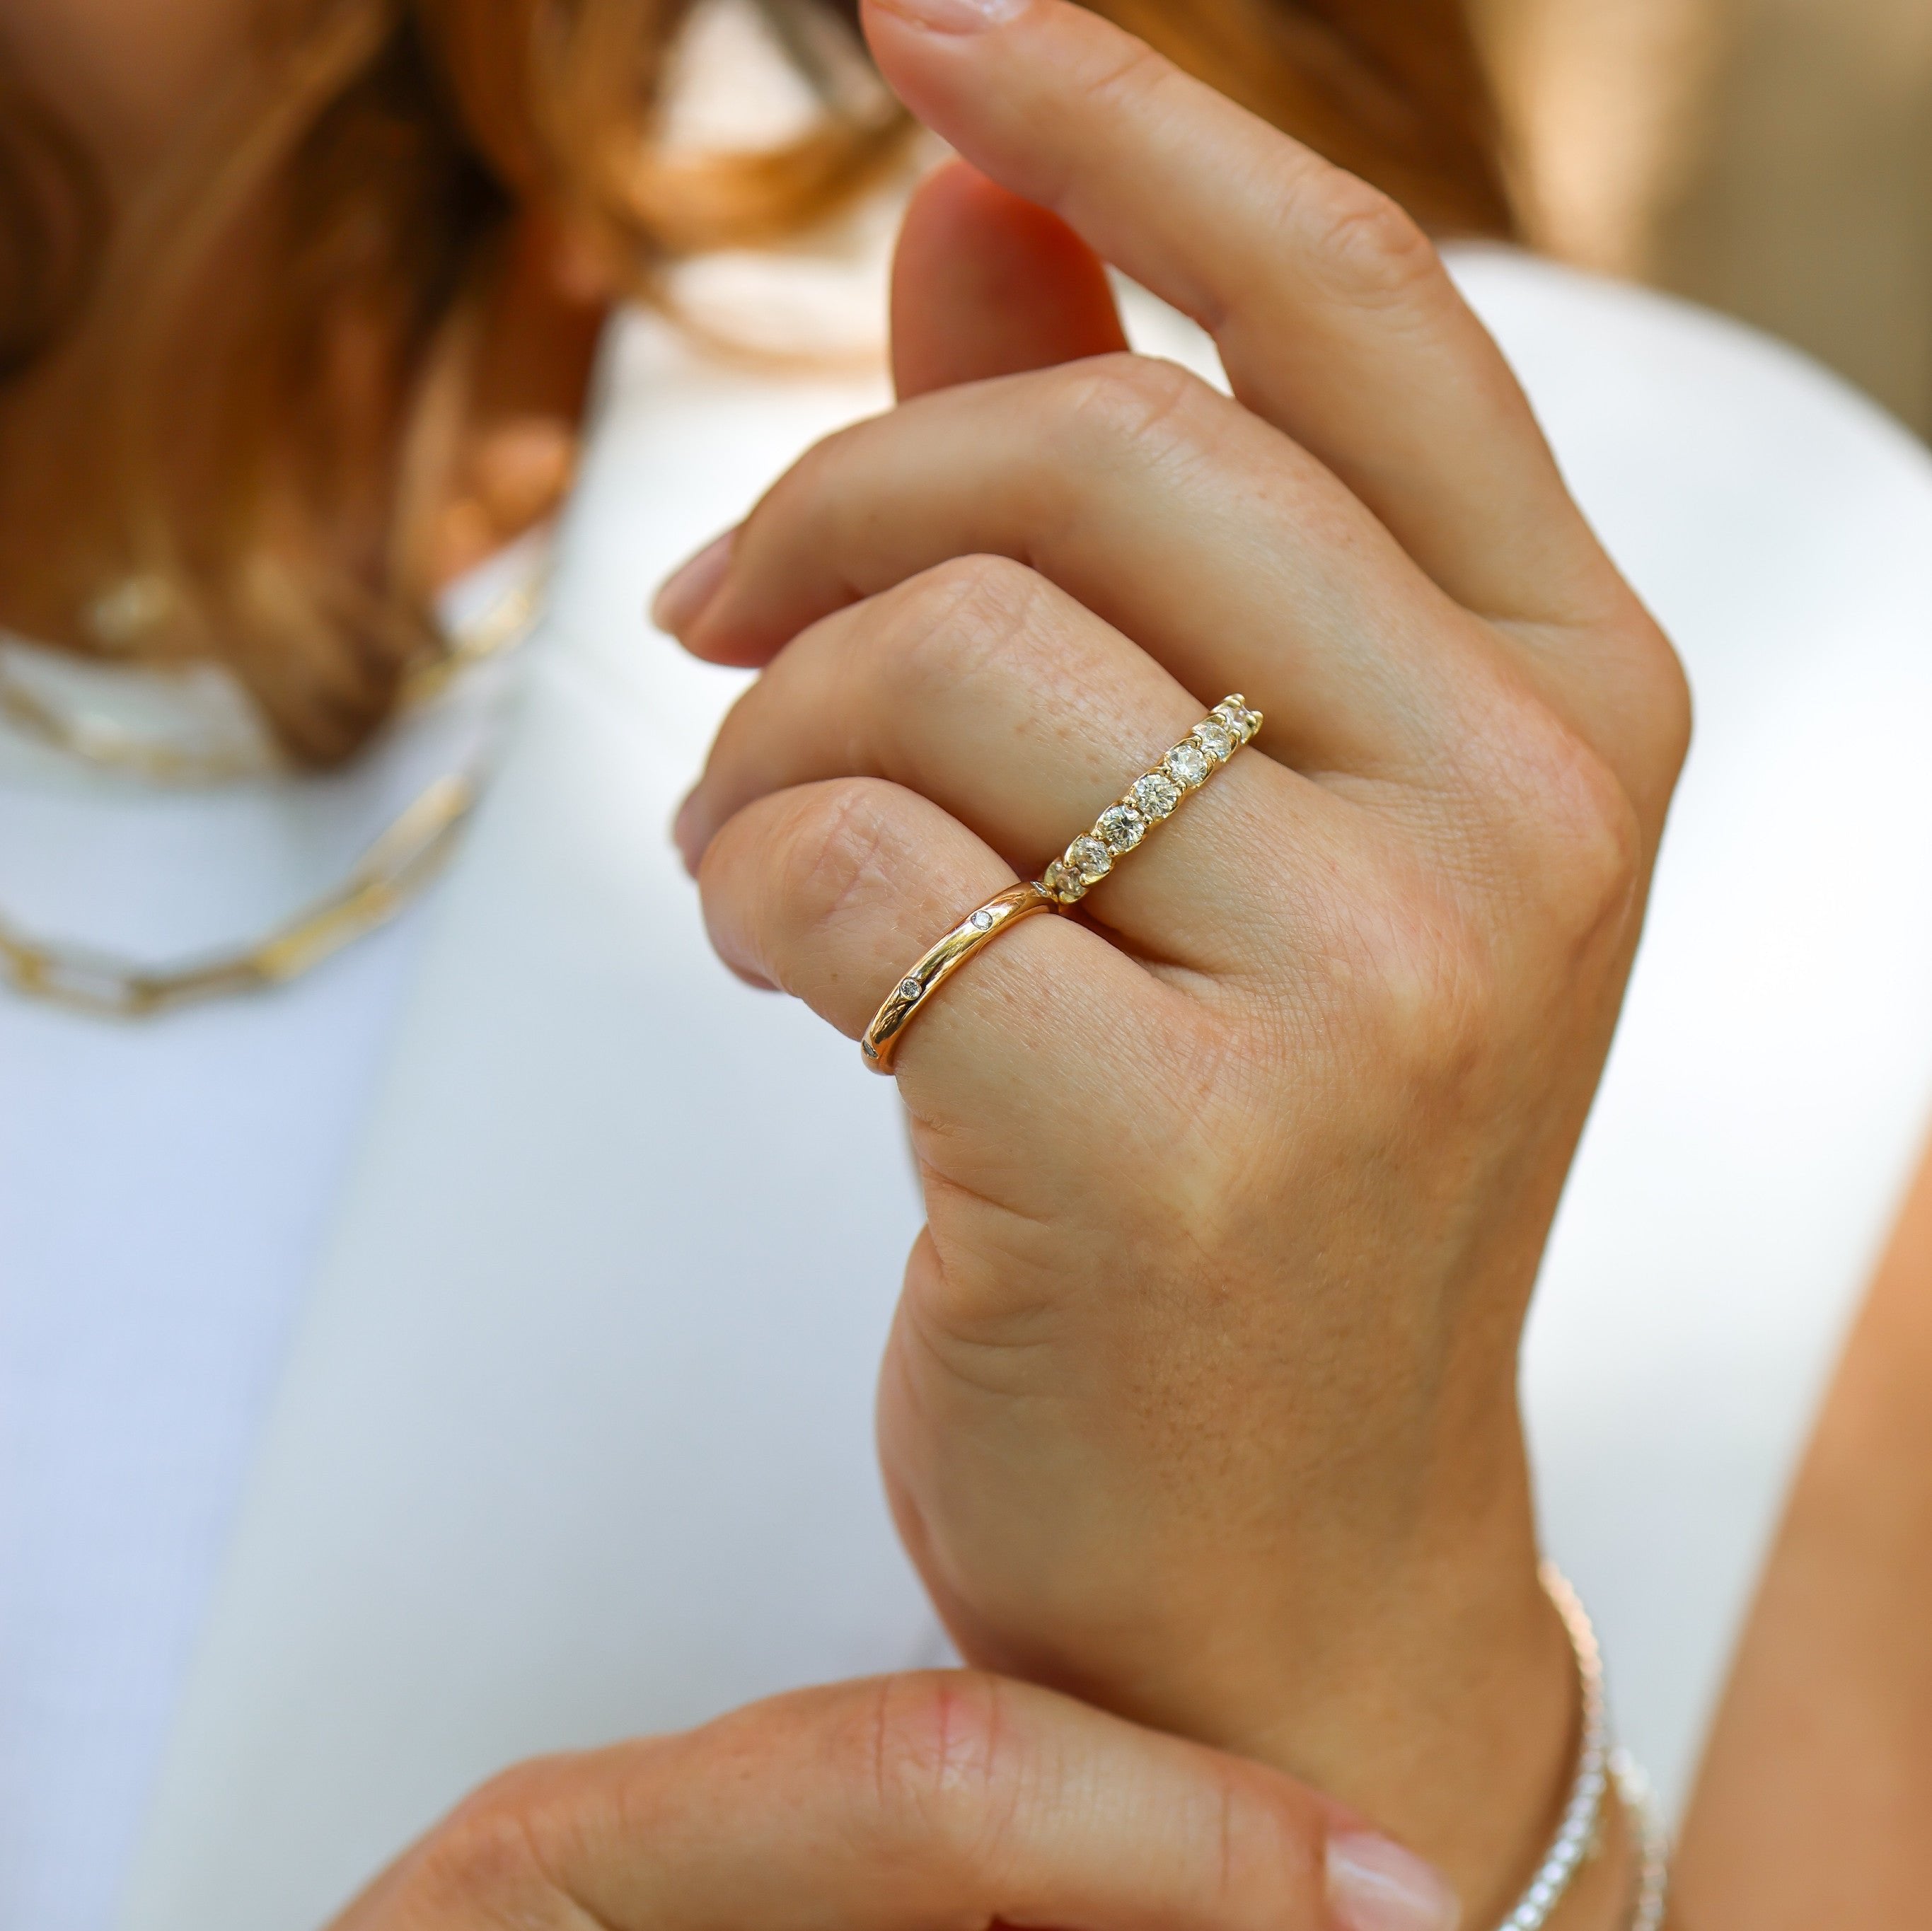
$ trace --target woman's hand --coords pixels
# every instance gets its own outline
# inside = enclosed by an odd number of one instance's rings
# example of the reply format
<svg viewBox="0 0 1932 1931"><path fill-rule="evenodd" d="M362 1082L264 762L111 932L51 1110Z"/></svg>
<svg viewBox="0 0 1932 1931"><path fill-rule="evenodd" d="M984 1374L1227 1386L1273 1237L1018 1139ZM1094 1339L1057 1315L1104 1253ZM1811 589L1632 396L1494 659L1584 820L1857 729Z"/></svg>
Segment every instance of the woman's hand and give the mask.
<svg viewBox="0 0 1932 1931"><path fill-rule="evenodd" d="M999 1922L1084 1931L1448 1931L1454 1906L1430 1869L1277 1772L1142 1730L1040 1690L964 1672L930 1672L800 1693L746 1708L692 1732L528 1764L491 1783L411 1850L338 1920L332 1931L460 1931L510 1924L526 1931L944 1931Z"/></svg>
<svg viewBox="0 0 1932 1931"><path fill-rule="evenodd" d="M1535 1857L1574 1748L1574 1683L1563 1640L1540 1594L1514 1388L1516 1340L1545 1235L1613 1025L1688 718L1678 667L1571 502L1515 381L1424 239L1396 208L1064 0L874 1L866 22L883 70L911 106L987 177L1064 221L1058 254L1016 215L1013 248L1042 263L1036 357L1009 299L981 367L1012 370L1113 341L1082 242L1204 322L1220 344L1234 400L1172 366L1116 352L938 390L818 447L662 603L661 616L700 655L770 667L731 713L680 827L722 955L857 1035L905 967L976 902L1042 865L1226 691L1266 712L1263 735L1064 919L1032 919L977 956L916 1020L896 1060L928 1205L881 1385L882 1451L908 1543L969 1658L1294 1767L1447 1861L1472 1904L1500 1906ZM974 328L901 290L926 367L974 373Z"/></svg>

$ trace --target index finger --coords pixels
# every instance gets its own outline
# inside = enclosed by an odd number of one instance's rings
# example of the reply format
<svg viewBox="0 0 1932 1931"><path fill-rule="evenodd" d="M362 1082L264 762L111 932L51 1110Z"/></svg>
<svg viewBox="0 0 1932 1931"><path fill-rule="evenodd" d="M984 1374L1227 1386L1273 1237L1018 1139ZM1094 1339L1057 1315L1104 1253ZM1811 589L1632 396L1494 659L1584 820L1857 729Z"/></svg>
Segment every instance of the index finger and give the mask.
<svg viewBox="0 0 1932 1931"><path fill-rule="evenodd" d="M1391 200L1183 73L1143 43L1070 0L866 0L865 28L883 73L913 111L985 174L1063 218L1096 252L1202 324L1214 336L1236 396L1319 458L1379 517L1420 565L1466 607L1498 619L1562 622L1599 610L1616 595L1614 574L1570 498L1526 400L1496 346L1454 286L1430 241Z"/></svg>

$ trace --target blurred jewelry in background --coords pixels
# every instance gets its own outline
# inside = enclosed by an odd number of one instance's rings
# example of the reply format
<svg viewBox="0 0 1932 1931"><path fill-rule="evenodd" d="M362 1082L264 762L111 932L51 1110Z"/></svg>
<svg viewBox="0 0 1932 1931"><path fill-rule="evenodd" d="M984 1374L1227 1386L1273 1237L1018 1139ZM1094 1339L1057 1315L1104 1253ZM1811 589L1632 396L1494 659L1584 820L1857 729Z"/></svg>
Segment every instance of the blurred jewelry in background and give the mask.
<svg viewBox="0 0 1932 1931"><path fill-rule="evenodd" d="M552 223L506 239L540 295L508 274L492 310L460 305L419 380L420 399L400 448L389 575L411 587L410 633L384 719L365 745L296 746L219 649L224 629L168 570L115 559L70 595L65 620L10 609L0 637L0 988L100 1017L137 1018L286 982L388 922L434 879L485 787L515 699L520 643L542 621L556 520L574 479L602 316L620 291L588 237ZM688 337L723 358L784 369L875 369L882 360L885 268L903 190L928 151L895 136L875 193L760 247L706 248L655 265L649 294ZM726 0L701 9L676 41L652 154L688 189L722 160L781 153L824 126L830 106L855 126L898 127L899 116L846 28L790 0ZM259 584L272 614L286 616L272 568Z"/></svg>
<svg viewBox="0 0 1932 1931"><path fill-rule="evenodd" d="M1649 283L1738 316L1805 350L1849 379L1922 435L1932 436L1932 7L1924 0L1473 0L1514 139L1526 226L1534 244L1576 265Z"/></svg>
<svg viewBox="0 0 1932 1931"><path fill-rule="evenodd" d="M23 994L105 1017L134 1018L290 980L396 916L436 874L482 792L507 717L513 655L540 618L552 539L541 526L470 571L440 599L445 647L410 671L394 715L362 758L334 772L299 772L226 671L206 662L159 667L86 659L0 631L0 979ZM106 590L90 615L96 625L140 625L165 591L130 578ZM104 894L62 860L79 848L95 854L122 889ZM137 880L170 877L170 889L143 892Z"/></svg>

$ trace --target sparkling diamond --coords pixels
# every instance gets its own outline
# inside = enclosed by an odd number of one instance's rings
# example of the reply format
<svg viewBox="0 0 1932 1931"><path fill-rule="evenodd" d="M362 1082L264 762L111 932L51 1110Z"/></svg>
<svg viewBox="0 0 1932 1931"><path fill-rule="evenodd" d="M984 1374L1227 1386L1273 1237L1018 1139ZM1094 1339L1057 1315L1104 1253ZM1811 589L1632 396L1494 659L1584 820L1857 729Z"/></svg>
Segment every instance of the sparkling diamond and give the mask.
<svg viewBox="0 0 1932 1931"><path fill-rule="evenodd" d="M1064 865L1085 885L1090 885L1106 876L1112 868L1112 856L1106 845L1099 838L1088 834L1074 840L1064 853Z"/></svg>
<svg viewBox="0 0 1932 1931"><path fill-rule="evenodd" d="M1132 850L1144 838L1148 828L1146 819L1131 805L1118 803L1102 814L1096 826L1096 832L1111 853L1118 856Z"/></svg>
<svg viewBox="0 0 1932 1931"><path fill-rule="evenodd" d="M1234 747L1234 739L1226 723L1218 718L1208 718L1195 727L1192 736L1220 763L1230 757Z"/></svg>
<svg viewBox="0 0 1932 1931"><path fill-rule="evenodd" d="M1204 747L1191 739L1177 745L1168 753L1163 762L1168 774L1185 790L1191 790L1202 784L1214 767L1214 760Z"/></svg>
<svg viewBox="0 0 1932 1931"><path fill-rule="evenodd" d="M1179 787L1164 772L1155 772L1138 778L1130 789L1130 795L1133 805L1144 818L1151 822L1165 819L1174 809L1181 794Z"/></svg>
<svg viewBox="0 0 1932 1931"><path fill-rule="evenodd" d="M990 910L982 909L974 912L970 916L968 922L974 929L982 932L989 929L994 923L994 915Z"/></svg>
<svg viewBox="0 0 1932 1931"><path fill-rule="evenodd" d="M902 981L898 989L900 997L909 1000L914 1000L920 996L922 988L920 983L916 979L909 977Z"/></svg>
<svg viewBox="0 0 1932 1931"><path fill-rule="evenodd" d="M1244 699L1232 696L1216 707L1214 715L1222 721L1237 742L1245 743L1252 738L1261 721L1260 714L1247 709Z"/></svg>
<svg viewBox="0 0 1932 1931"><path fill-rule="evenodd" d="M1060 859L1057 859L1048 864L1040 881L1044 889L1060 904L1071 904L1083 895L1086 888L1084 882Z"/></svg>

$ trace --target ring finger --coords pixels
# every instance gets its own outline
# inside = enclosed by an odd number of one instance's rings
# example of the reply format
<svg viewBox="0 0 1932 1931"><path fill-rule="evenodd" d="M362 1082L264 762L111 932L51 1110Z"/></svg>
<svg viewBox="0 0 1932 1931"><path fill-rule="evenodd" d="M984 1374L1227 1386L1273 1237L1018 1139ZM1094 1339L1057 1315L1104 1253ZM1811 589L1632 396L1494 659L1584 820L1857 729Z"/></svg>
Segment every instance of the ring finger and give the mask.
<svg viewBox="0 0 1932 1931"><path fill-rule="evenodd" d="M879 779L848 778L796 787L760 798L726 822L706 853L698 876L705 919L715 949L734 970L792 994L850 1038L857 1039L901 974L968 910L1013 882L1012 870L982 841L928 799ZM907 1033L892 1067L916 1114L971 1124L980 1154L1006 1162L1011 1140L1004 1127L1022 1105L1034 1133L1071 1135L1142 1097L1150 1069L1186 1060L1190 1034L1205 1048L1220 1030L1197 998L1159 979L1097 933L1066 917L1025 919L982 950L935 996ZM1054 1212L1054 1177L1003 1171L1001 1190L1022 1211Z"/></svg>
<svg viewBox="0 0 1932 1931"><path fill-rule="evenodd" d="M1199 722L1210 698L1189 692L1152 658L1042 577L1006 559L977 556L942 565L814 625L781 653L726 719L700 782L679 820L680 841L694 863L721 825L756 799L794 786L844 777L880 777L924 794L972 831L1018 872L1034 877ZM1310 853L1335 841L1346 805L1262 754L1239 759L1198 798L1178 803L1156 784L1137 814L1108 823L1120 868L1088 902L1089 910L1143 955L1214 973L1278 958Z"/></svg>

